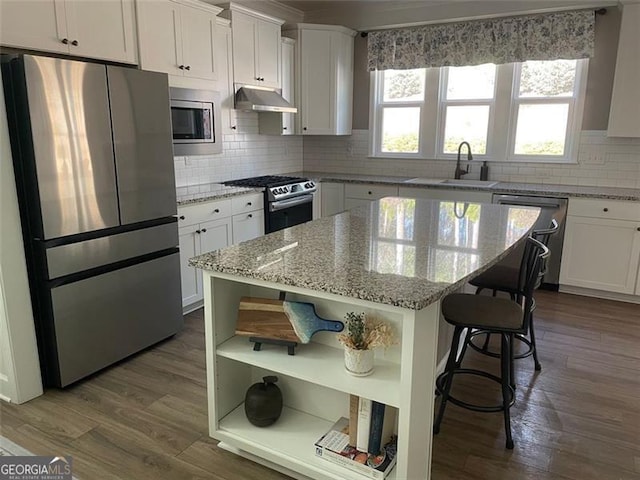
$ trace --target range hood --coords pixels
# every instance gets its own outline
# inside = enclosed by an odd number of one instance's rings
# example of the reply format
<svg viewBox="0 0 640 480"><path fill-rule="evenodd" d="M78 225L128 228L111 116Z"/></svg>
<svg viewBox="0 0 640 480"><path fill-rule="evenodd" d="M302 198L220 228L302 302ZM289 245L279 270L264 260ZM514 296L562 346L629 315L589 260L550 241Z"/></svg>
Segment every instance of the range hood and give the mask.
<svg viewBox="0 0 640 480"><path fill-rule="evenodd" d="M293 106L282 97L277 89L258 86L246 85L241 85L237 90L235 96L235 109L244 111L267 112L297 113L297 108Z"/></svg>

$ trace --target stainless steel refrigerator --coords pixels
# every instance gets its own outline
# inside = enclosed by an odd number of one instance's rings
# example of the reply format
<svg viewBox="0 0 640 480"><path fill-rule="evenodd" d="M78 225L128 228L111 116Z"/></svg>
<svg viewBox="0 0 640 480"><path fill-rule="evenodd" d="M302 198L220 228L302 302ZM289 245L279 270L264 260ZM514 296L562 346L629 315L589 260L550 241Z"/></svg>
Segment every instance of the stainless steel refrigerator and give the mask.
<svg viewBox="0 0 640 480"><path fill-rule="evenodd" d="M27 55L2 55L2 70L16 180L40 359L45 386L64 387L178 332L182 326L179 256L168 81L166 75L122 67Z"/></svg>

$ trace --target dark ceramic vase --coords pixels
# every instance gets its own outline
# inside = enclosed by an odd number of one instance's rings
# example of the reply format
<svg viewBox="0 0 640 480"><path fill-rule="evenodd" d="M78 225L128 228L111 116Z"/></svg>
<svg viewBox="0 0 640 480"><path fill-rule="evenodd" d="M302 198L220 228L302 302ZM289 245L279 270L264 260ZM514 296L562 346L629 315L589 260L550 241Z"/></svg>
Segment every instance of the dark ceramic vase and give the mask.
<svg viewBox="0 0 640 480"><path fill-rule="evenodd" d="M249 421L254 425L260 427L265 427L271 425L277 421L281 414L283 406L283 400L281 390L275 384L279 379L275 376L264 376L263 382L253 384L247 391L245 398L245 413Z"/></svg>

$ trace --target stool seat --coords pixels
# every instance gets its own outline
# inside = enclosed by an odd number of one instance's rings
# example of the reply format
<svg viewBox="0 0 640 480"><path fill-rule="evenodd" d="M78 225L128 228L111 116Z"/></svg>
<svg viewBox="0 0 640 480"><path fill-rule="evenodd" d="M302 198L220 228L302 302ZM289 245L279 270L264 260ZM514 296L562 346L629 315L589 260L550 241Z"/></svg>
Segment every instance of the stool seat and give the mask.
<svg viewBox="0 0 640 480"><path fill-rule="evenodd" d="M465 294L450 294L442 300L442 313L448 323L465 327L478 328L485 330L512 330L517 331L523 328L523 312L521 306L509 299Z"/></svg>

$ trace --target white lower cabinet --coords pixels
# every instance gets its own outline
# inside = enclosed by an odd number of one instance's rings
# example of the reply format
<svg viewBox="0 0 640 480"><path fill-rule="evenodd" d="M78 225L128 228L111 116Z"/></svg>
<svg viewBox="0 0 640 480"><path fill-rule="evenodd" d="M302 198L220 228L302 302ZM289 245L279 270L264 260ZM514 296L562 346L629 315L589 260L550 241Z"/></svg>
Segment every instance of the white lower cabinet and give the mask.
<svg viewBox="0 0 640 480"><path fill-rule="evenodd" d="M492 191L479 191L456 189L451 190L438 188L425 188L399 187L398 196L405 198L423 198L439 200L445 200L482 203L491 203L492 199Z"/></svg>
<svg viewBox="0 0 640 480"><path fill-rule="evenodd" d="M369 204L371 201L390 196L397 197L398 195L398 187L391 185L369 184L345 184L344 199L344 209L346 210L360 206Z"/></svg>
<svg viewBox="0 0 640 480"><path fill-rule="evenodd" d="M202 276L200 271L188 265L189 258L225 247L231 244L232 238L232 219L228 217L223 219L183 227L179 229L179 242L181 265L181 278L183 307L203 301Z"/></svg>
<svg viewBox="0 0 640 480"><path fill-rule="evenodd" d="M640 205L636 202L625 202L608 200L578 199L570 199L564 241L560 279L561 286L576 287L630 295L639 295L638 272L640 261Z"/></svg>
<svg viewBox="0 0 640 480"><path fill-rule="evenodd" d="M345 210L344 188L344 184L340 183L330 183L322 182L320 187L321 195L321 216L324 217L334 215Z"/></svg>
<svg viewBox="0 0 640 480"><path fill-rule="evenodd" d="M183 308L187 311L200 306L203 300L202 271L188 265L189 258L255 238L264 234L263 193L251 193L246 195L239 195L234 197L178 207L179 229L179 243L181 266L182 300Z"/></svg>

